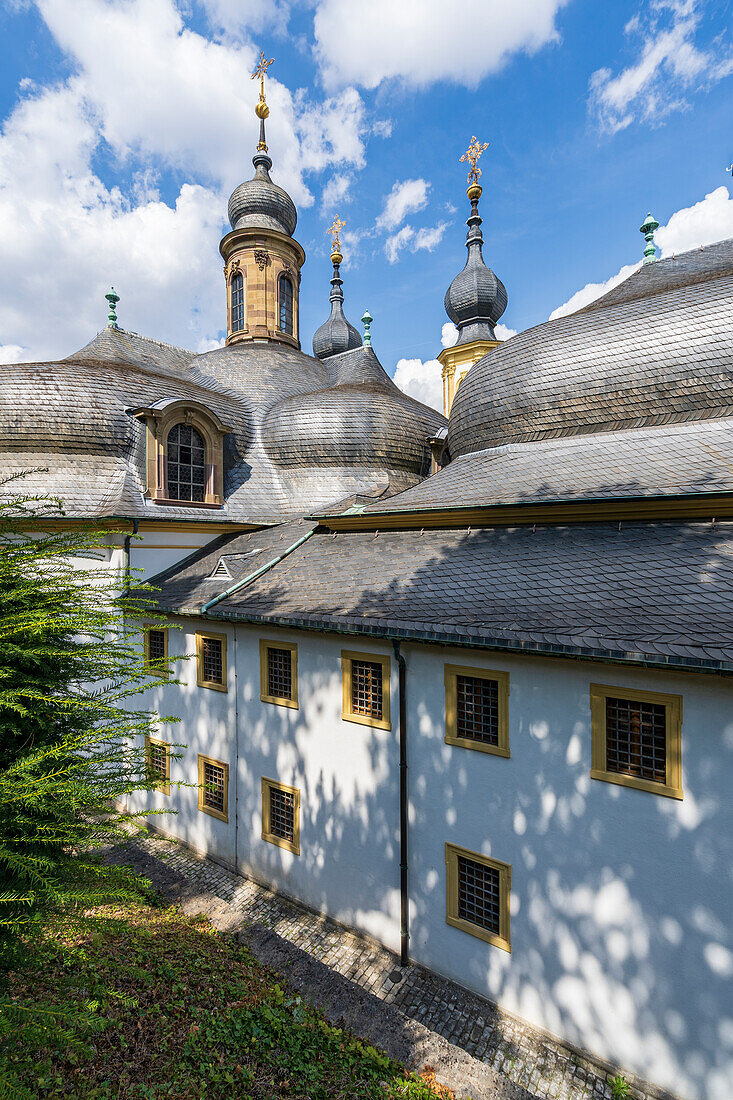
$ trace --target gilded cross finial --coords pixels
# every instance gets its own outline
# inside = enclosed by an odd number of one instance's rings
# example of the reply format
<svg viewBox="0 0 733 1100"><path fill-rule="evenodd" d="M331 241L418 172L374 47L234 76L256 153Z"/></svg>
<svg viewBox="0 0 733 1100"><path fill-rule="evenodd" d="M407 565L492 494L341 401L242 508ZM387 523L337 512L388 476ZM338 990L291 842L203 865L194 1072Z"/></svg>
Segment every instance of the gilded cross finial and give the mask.
<svg viewBox="0 0 733 1100"><path fill-rule="evenodd" d="M341 255L340 234L341 230L345 227L346 223L336 214L332 226L327 230L327 234L332 237L332 255Z"/></svg>
<svg viewBox="0 0 733 1100"><path fill-rule="evenodd" d="M264 121L269 115L269 108L266 104L264 86L264 80L270 65L274 62L274 58L266 59L264 51L261 51L260 58L251 75L251 79L260 79L260 89L259 98L254 110L261 122L260 133L260 139L258 143L258 151L267 152L267 146L265 141L264 126Z"/></svg>
<svg viewBox="0 0 733 1100"><path fill-rule="evenodd" d="M477 184L482 173L480 168L477 165L478 160L486 149L489 147L489 142L481 144L474 135L466 152L460 157L460 161L470 163L470 168L468 173L467 182L470 184Z"/></svg>

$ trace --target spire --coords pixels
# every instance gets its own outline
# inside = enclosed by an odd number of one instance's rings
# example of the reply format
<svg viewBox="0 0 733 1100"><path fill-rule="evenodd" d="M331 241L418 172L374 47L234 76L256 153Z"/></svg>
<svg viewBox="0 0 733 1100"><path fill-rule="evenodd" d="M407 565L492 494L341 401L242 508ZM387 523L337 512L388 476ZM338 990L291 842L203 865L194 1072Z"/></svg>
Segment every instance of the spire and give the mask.
<svg viewBox="0 0 733 1100"><path fill-rule="evenodd" d="M104 296L109 305L108 323L107 327L116 329L118 328L116 310L116 304L120 301L120 297L115 291L114 287L112 286L109 292Z"/></svg>
<svg viewBox="0 0 733 1100"><path fill-rule="evenodd" d="M467 195L471 204L471 212L467 221L468 230L466 241L468 255L464 269L454 278L445 295L445 310L459 330L458 345L480 340L496 341L494 326L507 308L507 295L504 286L491 269L485 264L482 253L483 239L481 230L482 220L478 211L478 204L483 190L478 181L482 173L477 162L490 143L479 143L474 135L468 149L459 159L469 164Z"/></svg>
<svg viewBox="0 0 733 1100"><path fill-rule="evenodd" d="M333 265L333 272L330 297L331 311L329 318L316 332L313 339L313 352L317 358L322 359L361 346L362 341L359 333L347 320L343 312L344 295L342 289L343 281L340 276L340 264L343 259L340 242L340 233L346 223L337 216L327 233L332 237L331 261Z"/></svg>
<svg viewBox="0 0 733 1100"><path fill-rule="evenodd" d="M367 347L371 347L371 338L370 329L373 318L367 309L366 309L361 319L364 326L364 333L363 346Z"/></svg>
<svg viewBox="0 0 733 1100"><path fill-rule="evenodd" d="M266 59L264 51L261 51L260 59L251 75L251 79L260 79L260 90L258 102L255 107L255 113L260 120L260 135L257 149L259 153L268 154L265 132L265 120L269 115L269 108L266 103L264 85L265 76L270 65L274 62L274 58Z"/></svg>
<svg viewBox="0 0 733 1100"><path fill-rule="evenodd" d="M659 228L659 224L649 212L645 221L640 227L640 232L645 236L646 245L644 252L644 264L653 263L656 259L656 247L654 241L654 233Z"/></svg>

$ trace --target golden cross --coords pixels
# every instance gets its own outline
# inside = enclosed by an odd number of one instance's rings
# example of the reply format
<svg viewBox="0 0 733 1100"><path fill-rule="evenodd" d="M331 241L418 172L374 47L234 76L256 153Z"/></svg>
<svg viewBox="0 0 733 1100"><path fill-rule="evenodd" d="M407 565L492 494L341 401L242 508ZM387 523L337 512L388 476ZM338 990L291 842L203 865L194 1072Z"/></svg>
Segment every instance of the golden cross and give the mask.
<svg viewBox="0 0 733 1100"><path fill-rule="evenodd" d="M477 166L477 162L481 155L489 146L488 142L482 144L478 142L474 134L468 149L460 158L460 162L469 162L471 166L467 177L468 183L477 183L482 173L480 168Z"/></svg>
<svg viewBox="0 0 733 1100"><path fill-rule="evenodd" d="M259 60L254 70L251 75L251 79L260 78L260 99L264 101L264 79L267 73L269 66L274 62L274 58L266 59L264 52L262 50Z"/></svg>
<svg viewBox="0 0 733 1100"><path fill-rule="evenodd" d="M336 215L332 225L326 232L332 236L332 251L340 251L340 232L345 226L347 224Z"/></svg>

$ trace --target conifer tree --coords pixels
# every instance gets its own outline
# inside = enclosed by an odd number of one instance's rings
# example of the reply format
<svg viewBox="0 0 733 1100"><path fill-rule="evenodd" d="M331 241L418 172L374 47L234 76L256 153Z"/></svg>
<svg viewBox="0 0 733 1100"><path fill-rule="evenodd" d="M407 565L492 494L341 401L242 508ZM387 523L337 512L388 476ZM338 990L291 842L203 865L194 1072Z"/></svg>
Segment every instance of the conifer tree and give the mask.
<svg viewBox="0 0 733 1100"><path fill-rule="evenodd" d="M0 944L8 944L14 933L56 906L124 898L131 887L129 878L95 858L94 846L103 814L107 833L123 820L115 808L134 792L153 788L155 781L147 766L144 735L156 732L158 722L172 721L140 706L140 693L168 678L167 661L145 666L138 633L141 614L149 621L150 588L122 581L102 560L110 531L57 525L59 502L10 494L14 485L1 483L0 518Z"/></svg>

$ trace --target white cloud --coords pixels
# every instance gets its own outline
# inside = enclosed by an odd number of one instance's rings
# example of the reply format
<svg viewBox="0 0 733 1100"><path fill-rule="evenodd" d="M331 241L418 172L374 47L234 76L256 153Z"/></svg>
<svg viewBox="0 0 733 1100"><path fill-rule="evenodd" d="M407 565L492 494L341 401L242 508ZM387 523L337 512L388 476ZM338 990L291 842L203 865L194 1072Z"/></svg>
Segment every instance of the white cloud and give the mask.
<svg viewBox="0 0 733 1100"><path fill-rule="evenodd" d="M408 215L425 207L430 186L424 179L410 179L402 181L396 181L389 195L385 197L383 210L377 219L376 224L378 229L390 230L398 227Z"/></svg>
<svg viewBox="0 0 733 1100"><path fill-rule="evenodd" d="M0 363L5 364L21 362L24 358L25 349L21 345L10 344L0 345Z"/></svg>
<svg viewBox="0 0 733 1100"><path fill-rule="evenodd" d="M498 340L505 341L516 335L518 330L515 330L501 323L500 323L495 326L495 333Z"/></svg>
<svg viewBox="0 0 733 1100"><path fill-rule="evenodd" d="M322 210L327 211L351 201L350 189L354 178L348 174L336 173L327 182L322 192L321 199Z"/></svg>
<svg viewBox="0 0 733 1100"><path fill-rule="evenodd" d="M638 15L627 24L625 30L640 47L638 60L614 76L610 68L602 68L592 74L589 85L589 106L602 129L612 133L622 130L636 120L658 122L672 111L687 106L684 93L690 88L712 83L733 72L733 59L730 53L723 54L716 43L705 49L696 45L694 39L701 23L701 5L699 0L654 0L645 19Z"/></svg>
<svg viewBox="0 0 733 1100"><path fill-rule="evenodd" d="M414 229L410 225L406 225L395 234L387 238L385 242L385 253L390 264L394 264L399 258L399 253L414 239L415 233Z"/></svg>
<svg viewBox="0 0 733 1100"><path fill-rule="evenodd" d="M199 0L212 27L229 35L239 32L244 33L266 29L271 34L283 34L287 27L291 6L288 0Z"/></svg>
<svg viewBox="0 0 733 1100"><path fill-rule="evenodd" d="M425 361L414 359L400 359L397 364L394 375L394 381L406 394L442 412L443 408L442 377L442 366L437 359Z"/></svg>
<svg viewBox="0 0 733 1100"><path fill-rule="evenodd" d="M225 319L218 248L229 190L251 173L249 158L256 145L258 124L252 109L259 89L249 76L257 51L246 43L212 41L186 27L174 0L131 0L118 6L103 0L38 0L38 10L70 63L72 73L64 82L40 88L25 80L18 103L0 130L0 343L6 355L22 353L24 359L64 356L82 345L105 323L107 309L102 295L112 282L123 297L118 310L121 325L194 348L218 340ZM364 164L364 137L368 131L362 99L352 87L337 98L314 103L272 78L268 85L268 140L275 165L273 175L302 207L313 201L305 175L334 166L345 175ZM189 180L170 204L159 200L158 175L169 167L184 172ZM100 150L106 163L116 156L119 184L106 185L93 167ZM39 308L54 319L53 327L38 324ZM29 263L28 256L45 257L45 264Z"/></svg>
<svg viewBox="0 0 733 1100"><path fill-rule="evenodd" d="M441 335L441 341L443 348L451 347L455 345L458 339L458 329L451 321L443 323Z"/></svg>
<svg viewBox="0 0 733 1100"><path fill-rule="evenodd" d="M733 237L733 199L725 186L721 186L690 207L677 210L666 223L655 232L655 239L663 258ZM604 282L588 284L550 314L550 319L573 313L601 296L627 278L640 267L640 262L622 267L614 276Z"/></svg>
<svg viewBox="0 0 733 1100"><path fill-rule="evenodd" d="M327 84L354 83L371 89L391 77L411 86L423 87L435 81L444 80L471 87L489 74L500 70L513 53L534 53L545 45L559 40L554 19L567 0L465 0L459 6L451 0L399 0L348 0L319 0L314 23L317 54L324 67L324 78ZM378 41L365 38L365 27L378 28Z"/></svg>
<svg viewBox="0 0 733 1100"><path fill-rule="evenodd" d="M440 242L449 223L445 222L441 222L431 227L424 227L417 232L414 243L414 250L425 250L432 251Z"/></svg>

